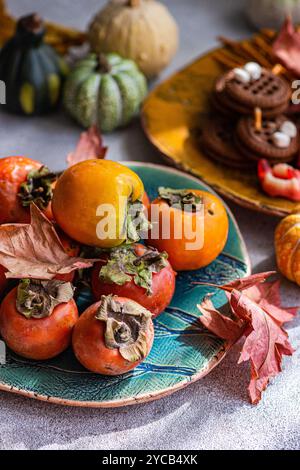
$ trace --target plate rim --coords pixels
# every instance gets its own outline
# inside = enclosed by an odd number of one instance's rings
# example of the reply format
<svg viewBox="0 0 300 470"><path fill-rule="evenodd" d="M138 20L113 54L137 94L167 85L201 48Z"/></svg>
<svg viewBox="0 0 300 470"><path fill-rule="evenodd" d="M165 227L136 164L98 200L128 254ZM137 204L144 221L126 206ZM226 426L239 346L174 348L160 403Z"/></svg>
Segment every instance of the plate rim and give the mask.
<svg viewBox="0 0 300 470"><path fill-rule="evenodd" d="M272 197L273 204L260 204L259 200L252 201L244 197L240 197L236 194L229 191L216 184L207 181L205 175L197 176L192 169L185 168L185 165L173 158L171 152L164 151L158 140L153 137L148 128L145 107L150 98L155 95L156 91L165 83L172 80L176 76L195 64L200 60L211 56L215 53L224 50L224 47L213 47L202 54L190 61L185 65L157 84L155 86L150 92L142 104L140 118L141 126L148 140L159 153L164 162L171 166L197 178L213 189L218 193L239 205L240 206L254 211L278 217L284 217L291 214L294 210L285 210L281 208L276 208L276 198Z"/></svg>
<svg viewBox="0 0 300 470"><path fill-rule="evenodd" d="M182 389L206 376L209 373L224 359L235 342L226 341L219 353L214 356L206 367L189 378L185 378L179 383L161 390L150 393L143 394L136 398L131 397L123 399L104 401L99 402L95 401L86 401L65 399L57 397L44 395L23 389L0 382L0 391L8 392L40 401L58 405L85 408L115 408L132 405L140 404L160 399L172 394L181 389ZM239 238L244 259L247 270L244 276L251 275L251 262L244 239L236 220L232 212L223 199L206 183L195 176L172 167L164 165L147 162L133 161L121 161L120 163L127 166L132 166L154 168L183 176L203 185L208 191L214 194L221 199L231 219Z"/></svg>

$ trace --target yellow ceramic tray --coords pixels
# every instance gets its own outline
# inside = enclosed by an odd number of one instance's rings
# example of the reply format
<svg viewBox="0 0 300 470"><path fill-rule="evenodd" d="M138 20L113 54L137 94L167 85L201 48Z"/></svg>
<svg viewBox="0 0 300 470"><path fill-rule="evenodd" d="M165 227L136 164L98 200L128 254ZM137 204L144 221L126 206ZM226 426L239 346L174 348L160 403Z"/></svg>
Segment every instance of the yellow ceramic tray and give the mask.
<svg viewBox="0 0 300 470"><path fill-rule="evenodd" d="M287 215L297 209L300 205L281 198L271 198L264 194L260 189L256 175L239 170L234 170L214 162L204 155L199 146L199 131L211 108L209 99L215 80L224 70L214 57L221 49L216 49L199 58L164 82L157 86L150 94L143 105L142 114L142 121L146 134L155 147L160 151L170 164L195 175L210 185L218 192L243 206L271 214L281 216Z"/></svg>

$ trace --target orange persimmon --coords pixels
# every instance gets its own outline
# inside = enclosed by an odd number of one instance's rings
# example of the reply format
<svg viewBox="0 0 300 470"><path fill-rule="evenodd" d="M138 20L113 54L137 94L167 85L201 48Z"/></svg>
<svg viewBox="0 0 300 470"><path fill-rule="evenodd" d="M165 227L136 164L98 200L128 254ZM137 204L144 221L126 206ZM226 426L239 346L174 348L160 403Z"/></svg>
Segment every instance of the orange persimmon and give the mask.
<svg viewBox="0 0 300 470"><path fill-rule="evenodd" d="M36 202L39 207L49 219L53 219L50 201L51 194L48 189L53 185L54 175L39 162L27 157L19 156L11 156L0 159L0 224L9 223L30 223L30 213L29 209L30 201ZM40 176L39 171L49 172L48 176L42 174L40 180L41 184L38 191L34 192L36 188L32 184L33 179L29 182L28 178L31 176Z"/></svg>
<svg viewBox="0 0 300 470"><path fill-rule="evenodd" d="M8 281L5 275L6 270L1 264L0 266L0 295L3 292L7 285Z"/></svg>
<svg viewBox="0 0 300 470"><path fill-rule="evenodd" d="M145 191L142 198L142 202L147 212L149 210L150 204L150 200L148 195L146 191Z"/></svg>
<svg viewBox="0 0 300 470"><path fill-rule="evenodd" d="M100 301L90 306L80 317L74 328L72 342L74 352L78 360L84 367L93 372L104 375L117 375L126 373L136 367L149 353L153 343L154 333L153 324L151 318L151 313L135 302L126 298L114 296L103 296Z"/></svg>
<svg viewBox="0 0 300 470"><path fill-rule="evenodd" d="M60 229L59 227L55 226L55 229L61 242L66 253L71 257L77 257L79 254L80 250L80 246ZM57 274L54 279L61 280L67 282L72 282L74 279L75 275L75 271L65 274Z"/></svg>
<svg viewBox="0 0 300 470"><path fill-rule="evenodd" d="M138 175L125 166L119 163L107 160L92 159L83 161L68 168L58 180L54 192L52 203L53 214L60 227L72 238L83 244L105 248L111 248L119 245L128 239L128 233L132 233L132 227L128 227L129 220L128 213L130 207L142 199L144 191L143 184Z"/></svg>
<svg viewBox="0 0 300 470"><path fill-rule="evenodd" d="M167 259L167 253L160 253L156 250L137 243L129 246L113 250L109 253L101 257L107 260L96 263L92 271L91 283L94 296L96 300L100 300L102 295L107 295L112 294L132 299L150 311L154 317L160 314L170 303L175 291L175 279L176 275Z"/></svg>
<svg viewBox="0 0 300 470"><path fill-rule="evenodd" d="M148 244L168 253L170 263L175 271L199 269L211 263L222 251L227 241L229 225L228 217L224 206L218 197L208 192L194 189L182 190L175 190L167 188L159 188L159 197L150 204L150 221L154 230L149 231Z"/></svg>
<svg viewBox="0 0 300 470"><path fill-rule="evenodd" d="M27 307L23 305L22 314L18 309L17 305L18 297L18 287L9 292L2 302L0 312L0 333L7 346L16 353L26 358L37 360L45 360L56 356L66 349L70 345L73 328L78 319L78 312L76 304L73 299L60 303L48 314L39 318L32 316ZM41 296L32 300L32 312L36 308L44 307L45 303ZM29 281L32 283L39 281ZM58 281L48 281L53 283ZM37 306L38 300L41 301Z"/></svg>

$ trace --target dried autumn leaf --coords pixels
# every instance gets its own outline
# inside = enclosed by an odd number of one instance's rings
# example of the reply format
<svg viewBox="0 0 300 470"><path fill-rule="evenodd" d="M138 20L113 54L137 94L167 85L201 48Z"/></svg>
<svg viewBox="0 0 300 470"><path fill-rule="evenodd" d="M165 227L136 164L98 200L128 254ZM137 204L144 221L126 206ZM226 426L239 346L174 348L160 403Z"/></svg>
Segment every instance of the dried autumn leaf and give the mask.
<svg viewBox="0 0 300 470"><path fill-rule="evenodd" d="M222 289L222 290L230 293L233 289L244 290L250 288L266 281L270 277L276 273L276 271L269 271L267 272L259 273L248 276L244 278L240 278L222 286L214 284L202 282L193 282L193 284L198 285L202 285L214 287Z"/></svg>
<svg viewBox="0 0 300 470"><path fill-rule="evenodd" d="M275 271L269 271L271 272L260 273L236 280L226 285L222 286L222 289L231 292L235 289L242 291L252 300L258 304L272 316L277 321L282 325L282 324L292 320L300 307L284 307L284 309L280 306L282 305L280 293L280 281L278 280L274 282L264 282L270 277L276 273Z"/></svg>
<svg viewBox="0 0 300 470"><path fill-rule="evenodd" d="M11 278L30 278L46 280L54 278L56 274L66 274L78 269L91 267L96 260L85 259L78 257L70 257L65 251L60 241L52 223L45 217L35 204L31 204L30 208L31 214L31 224L9 224L0 226L0 265L4 266L7 270L6 277Z"/></svg>
<svg viewBox="0 0 300 470"><path fill-rule="evenodd" d="M233 311L239 318L249 318L249 324L250 332L248 332L238 363L246 361L250 361L251 367L251 380L248 388L251 401L254 405L259 402L262 394L269 382L271 378L276 376L281 370L281 365L282 355L292 355L294 351L289 342L287 332L258 304L253 301L244 293L234 290L231 295L230 304Z"/></svg>
<svg viewBox="0 0 300 470"><path fill-rule="evenodd" d="M299 307L286 307L282 308L282 305L280 293L280 281L278 280L274 282L266 282L262 284L255 285L243 292L248 296L248 297L259 305L276 321L281 325L289 321L293 320L298 311Z"/></svg>
<svg viewBox="0 0 300 470"><path fill-rule="evenodd" d="M264 282L274 272L269 272L246 277L223 286L213 286L225 290L234 319L227 318L215 309L211 301L206 298L198 307L202 315L199 319L204 326L218 336L229 341L234 341L244 335L246 339L243 346L239 362L250 361L251 377L249 388L250 399L253 404L258 403L271 378L276 376L281 370L282 355L291 355L293 350L288 340L288 335L282 327L283 323L292 320L298 309L297 307L285 308L281 307L280 286L279 281L271 282Z"/></svg>
<svg viewBox="0 0 300 470"><path fill-rule="evenodd" d="M227 284L223 286L222 287L223 290L231 291L233 289L243 290L248 289L254 286L257 286L264 282L270 277L277 273L274 271L269 271L267 272L259 273L248 276L244 278L240 278Z"/></svg>
<svg viewBox="0 0 300 470"><path fill-rule="evenodd" d="M104 159L108 148L103 146L103 140L97 126L93 126L81 134L80 138L77 144L76 149L67 156L67 162L68 166L71 166L82 161L96 158L100 159Z"/></svg>
<svg viewBox="0 0 300 470"><path fill-rule="evenodd" d="M201 304L197 306L202 315L200 318L201 323L208 329L217 336L223 339L227 340L231 342L236 342L243 333L244 329L242 323L238 323L237 320L234 320L226 316L221 314L218 310L214 308L213 304L209 297L206 297Z"/></svg>
<svg viewBox="0 0 300 470"><path fill-rule="evenodd" d="M285 22L278 36L273 45L273 51L275 56L288 70L300 77L300 33L297 31L295 29L292 22L291 17L287 17Z"/></svg>
<svg viewBox="0 0 300 470"><path fill-rule="evenodd" d="M221 287L225 292L230 292L234 289L244 292L247 296L258 304L272 316L277 321L281 324L292 320L300 307L287 307L281 308L280 281L278 280L274 282L264 282L270 277L276 273L274 270L269 272L259 273L244 278L238 279Z"/></svg>

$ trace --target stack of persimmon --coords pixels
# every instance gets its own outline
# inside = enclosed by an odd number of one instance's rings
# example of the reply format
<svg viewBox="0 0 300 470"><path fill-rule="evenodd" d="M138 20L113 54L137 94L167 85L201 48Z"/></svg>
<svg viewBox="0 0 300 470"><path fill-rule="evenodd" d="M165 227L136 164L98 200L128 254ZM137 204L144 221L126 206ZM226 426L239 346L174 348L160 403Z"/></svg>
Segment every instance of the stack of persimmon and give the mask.
<svg viewBox="0 0 300 470"><path fill-rule="evenodd" d="M95 301L80 317L73 296L79 277L73 272L65 274L54 274L52 279L37 279L27 274L10 292L5 273L8 267L0 265L0 291L9 291L2 302L0 312L0 333L7 345L16 353L29 359L42 360L51 358L59 354L72 344L75 355L83 366L96 373L108 375L122 374L136 367L150 352L154 337L153 318L162 313L171 301L175 291L176 271L199 269L211 263L224 248L228 233L228 219L225 208L217 197L207 192L193 189L158 188L158 198L150 202L140 177L127 167L113 161L96 159L85 160L70 167L58 178L40 163L24 157L8 157L0 160L0 223L29 223L31 203L35 203L51 223L61 242L62 249L71 257L78 256L80 252L89 253L93 267L83 273L90 286Z"/></svg>

